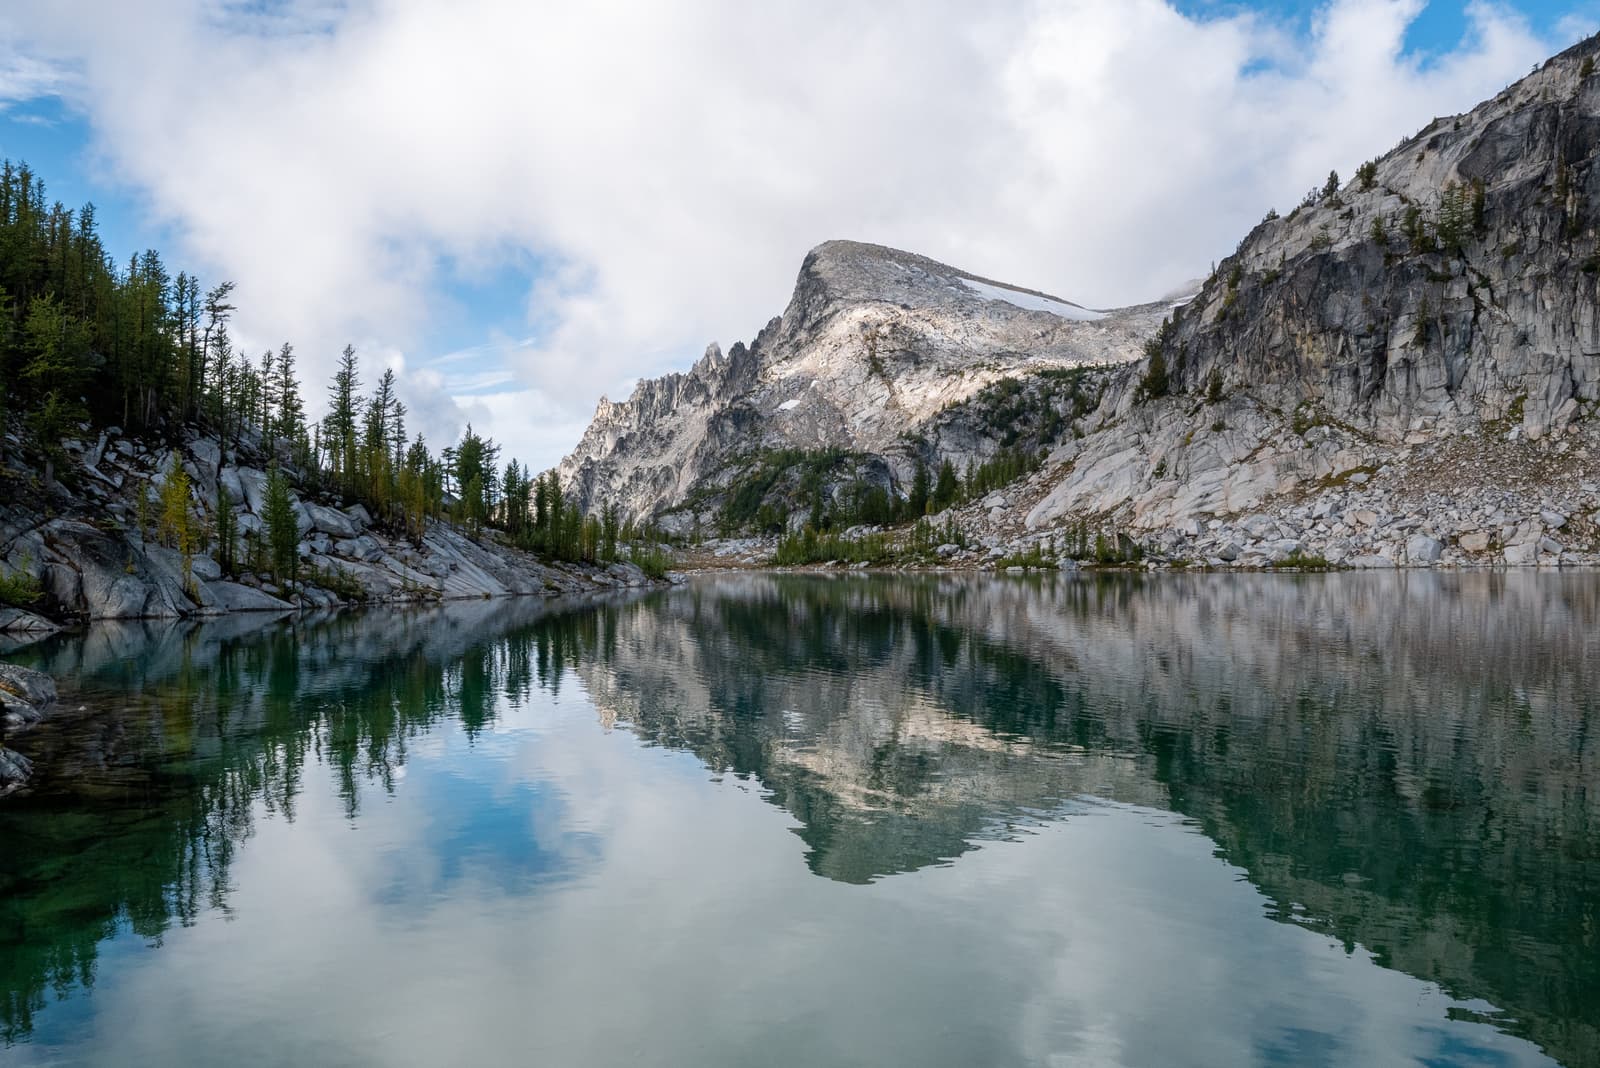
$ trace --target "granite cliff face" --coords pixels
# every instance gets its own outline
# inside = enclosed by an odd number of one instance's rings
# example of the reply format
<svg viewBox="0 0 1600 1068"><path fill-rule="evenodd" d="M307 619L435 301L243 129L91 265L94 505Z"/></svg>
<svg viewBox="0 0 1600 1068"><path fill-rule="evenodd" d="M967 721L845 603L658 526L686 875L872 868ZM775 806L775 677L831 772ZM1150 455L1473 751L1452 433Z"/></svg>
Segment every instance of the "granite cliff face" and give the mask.
<svg viewBox="0 0 1600 1068"><path fill-rule="evenodd" d="M1045 392L1063 422L1057 435L1026 440L1049 459L1008 488L951 513L986 560L1088 528L1129 533L1159 558L1262 566L1299 553L1357 566L1600 561L1600 167L1600 80L1594 70L1600 39L1587 40L1466 114L1436 120L1346 181L1317 190L1284 217L1271 212L1189 299L1173 299L1092 318L1066 307L1058 317L986 298L993 292L963 273L904 253L845 243L823 245L808 258L789 309L746 348L710 354L689 374L643 384L628 403L604 405L563 471L584 499L647 515L700 499L758 448L831 446L883 458L878 477L893 494L906 495L912 462L980 462L1001 448L1009 429L973 400L1004 377L1034 388L1048 368L1103 364L1088 385L1093 412L1076 411ZM1141 348L1159 347L1166 383Z"/></svg>
<svg viewBox="0 0 1600 1068"><path fill-rule="evenodd" d="M908 483L917 459L950 456L959 464L985 458L998 448L993 434L944 416L999 379L1054 369L1131 362L1168 307L1156 304L1105 312L1089 310L1041 293L1004 286L914 254L856 242L831 241L806 256L789 306L747 345L736 343L725 354L714 344L690 371L640 383L626 402L601 401L585 436L559 469L563 481L587 509L614 504L632 518L659 515L699 491L704 497L764 449L839 449L872 457L877 478L898 489Z"/></svg>
<svg viewBox="0 0 1600 1068"><path fill-rule="evenodd" d="M1109 388L1092 433L1058 457L1043 498L1024 518L1026 528L1041 531L1073 516L1109 517L1138 532L1181 534L1172 551L1233 556L1274 540L1373 564L1484 560L1523 564L1592 555L1599 451L1593 419L1600 399L1600 230L1600 168L1600 81L1592 73L1598 44L1592 39L1548 61L1536 72L1464 115L1438 119L1346 183L1256 227L1175 318L1161 345L1171 395L1146 401L1138 389L1150 362L1129 369ZM1236 520L1266 513L1257 533L1241 529Z"/></svg>

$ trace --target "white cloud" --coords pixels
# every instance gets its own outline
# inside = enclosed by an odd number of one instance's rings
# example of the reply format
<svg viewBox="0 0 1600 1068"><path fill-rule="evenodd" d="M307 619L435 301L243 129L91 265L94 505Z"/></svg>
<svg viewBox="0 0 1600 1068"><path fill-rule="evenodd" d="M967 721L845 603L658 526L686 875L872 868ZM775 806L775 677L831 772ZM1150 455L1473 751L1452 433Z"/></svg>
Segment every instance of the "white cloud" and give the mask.
<svg viewBox="0 0 1600 1068"><path fill-rule="evenodd" d="M1193 21L1159 2L899 0L873 5L612 2L580 5L500 0L303 0L266 6L167 0L145 5L65 0L9 13L27 49L80 72L66 90L91 119L99 147L181 237L183 260L240 282L240 329L250 337L295 339L307 377L320 381L347 338L370 338L428 364L418 345L449 298L437 293L440 261L485 266L535 257L546 269L528 298L529 345L500 356L519 388L470 402L510 450L543 466L569 447L598 394L688 362L710 340L747 339L784 304L802 253L821 240L844 236L893 244L1099 308L1150 298L1207 269L1270 206L1286 207L1333 166L1345 172L1435 116L1470 108L1565 41L1541 41L1516 14L1479 2L1468 10L1473 31L1459 50L1424 62L1401 54L1401 38L1423 0L1334 0L1306 42L1256 14ZM430 436L458 427L464 415L416 392L441 382L407 374L407 403L439 420Z"/></svg>

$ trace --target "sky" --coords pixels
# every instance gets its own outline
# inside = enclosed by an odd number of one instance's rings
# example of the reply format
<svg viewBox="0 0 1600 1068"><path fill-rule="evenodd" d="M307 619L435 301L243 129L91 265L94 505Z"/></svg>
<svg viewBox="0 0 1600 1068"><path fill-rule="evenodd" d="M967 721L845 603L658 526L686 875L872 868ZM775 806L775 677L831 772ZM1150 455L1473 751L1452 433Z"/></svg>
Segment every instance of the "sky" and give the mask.
<svg viewBox="0 0 1600 1068"><path fill-rule="evenodd" d="M553 465L576 443L599 397L624 398L638 378L687 368L709 342L747 341L785 305L805 251L828 238L876 241L1097 308L1151 300L1207 272L1270 207L1288 208L1332 169L1348 174L1436 116L1463 112L1600 26L1600 0L991 0L880 0L876 3L616 0L141 0L11 0L0 9L0 156L29 161L64 204L95 203L105 241L118 258L155 246L171 267L237 283L235 335L254 351L293 341L315 412L342 346L356 345L368 384L394 366L415 428L440 445L470 422L536 470Z"/></svg>

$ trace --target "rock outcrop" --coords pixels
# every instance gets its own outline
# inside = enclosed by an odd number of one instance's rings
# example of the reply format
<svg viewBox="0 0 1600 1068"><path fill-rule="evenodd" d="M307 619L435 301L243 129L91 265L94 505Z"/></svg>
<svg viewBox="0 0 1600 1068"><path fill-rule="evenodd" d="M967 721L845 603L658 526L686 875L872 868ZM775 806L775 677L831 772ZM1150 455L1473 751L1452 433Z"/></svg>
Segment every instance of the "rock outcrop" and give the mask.
<svg viewBox="0 0 1600 1068"><path fill-rule="evenodd" d="M1172 553L1210 559L1241 534L1269 556L1273 541L1340 560L1383 566L1466 562L1522 564L1592 559L1600 545L1591 516L1600 503L1600 273L1600 81L1592 73L1600 43L1592 39L1550 60L1536 72L1464 115L1438 119L1341 186L1310 195L1298 209L1255 227L1160 336L1168 395L1149 397L1149 359L1119 372L1084 439L1060 451L1037 486L1044 494L1021 524L1035 533L1086 520L1165 538ZM1251 514L1271 518L1272 539L1238 529Z"/></svg>
<svg viewBox="0 0 1600 1068"><path fill-rule="evenodd" d="M33 772L32 762L21 754L6 748L3 742L8 737L31 729L40 723L56 700L57 692L54 680L49 675L30 669L0 662L0 798L26 785Z"/></svg>
<svg viewBox="0 0 1600 1068"><path fill-rule="evenodd" d="M450 524L430 522L420 538L402 537L374 522L362 506L345 507L299 488L291 495L299 526L302 582L292 590L278 586L254 557L262 556L268 457L258 448L221 448L215 439L191 431L173 445L129 439L113 428L93 442L69 442L65 448L75 462L62 467L57 485L0 505L0 577L35 589L34 612L0 607L0 628L11 640L42 633L52 625L38 614L87 619L162 618L333 606L344 601L419 601L531 594L554 594L649 583L632 563L598 567L551 562L508 546L492 530L475 539ZM155 499L176 456L191 481L190 509L207 535L189 557L158 542ZM240 569L225 576L211 539L224 493L234 516ZM15 484L28 486L30 473L12 468Z"/></svg>

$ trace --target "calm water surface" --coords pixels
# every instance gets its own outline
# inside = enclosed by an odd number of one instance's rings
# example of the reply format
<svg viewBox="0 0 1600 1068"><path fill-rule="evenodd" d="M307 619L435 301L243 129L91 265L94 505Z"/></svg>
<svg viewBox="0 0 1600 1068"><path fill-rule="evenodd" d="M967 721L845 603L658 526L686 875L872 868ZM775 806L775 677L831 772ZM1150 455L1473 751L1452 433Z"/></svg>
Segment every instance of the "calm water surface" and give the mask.
<svg viewBox="0 0 1600 1068"><path fill-rule="evenodd" d="M12 653L62 680L62 711L19 745L47 770L34 794L0 803L0 1064L1151 1065L1600 1065L1600 575L1350 575L1012 578L737 576L599 605L493 601L420 612L183 626L113 625Z"/></svg>

